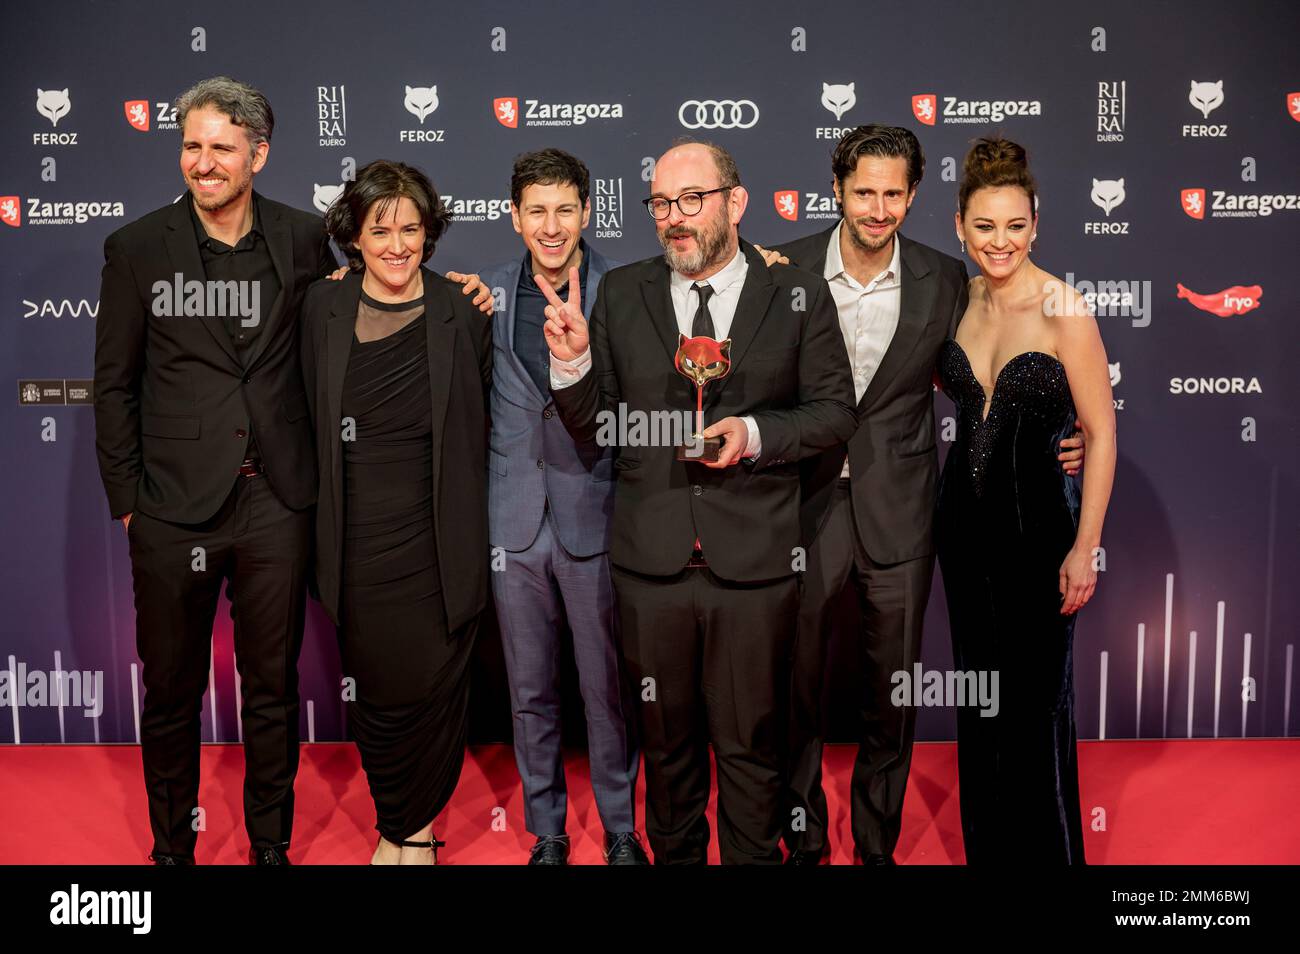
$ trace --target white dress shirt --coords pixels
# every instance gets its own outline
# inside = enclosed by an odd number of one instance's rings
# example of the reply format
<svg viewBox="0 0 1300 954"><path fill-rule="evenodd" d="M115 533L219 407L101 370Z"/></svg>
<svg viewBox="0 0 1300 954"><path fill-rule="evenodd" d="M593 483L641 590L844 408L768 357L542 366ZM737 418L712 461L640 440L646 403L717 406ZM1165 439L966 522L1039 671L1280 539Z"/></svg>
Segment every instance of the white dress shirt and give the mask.
<svg viewBox="0 0 1300 954"><path fill-rule="evenodd" d="M893 252L889 266L864 286L845 270L840 248L840 239L844 224L843 219L830 236L824 272L837 307L839 322L852 368L856 400L860 401L877 371L897 329L901 302L900 242L896 233L893 239ZM850 475L847 457L840 476L846 478Z"/></svg>
<svg viewBox="0 0 1300 954"><path fill-rule="evenodd" d="M742 251L738 249L732 260L718 272L702 282L712 286L714 293L708 302L708 311L713 323L716 340L726 340L731 328L749 265ZM692 337L692 323L700 300L695 281L673 272L670 278L670 295L679 332L687 337ZM592 361L590 348L571 362L550 355L550 376L552 388L558 390L576 383L590 371ZM756 422L751 415L740 418L745 422L748 432L748 440L742 458L757 458L761 452L761 441Z"/></svg>

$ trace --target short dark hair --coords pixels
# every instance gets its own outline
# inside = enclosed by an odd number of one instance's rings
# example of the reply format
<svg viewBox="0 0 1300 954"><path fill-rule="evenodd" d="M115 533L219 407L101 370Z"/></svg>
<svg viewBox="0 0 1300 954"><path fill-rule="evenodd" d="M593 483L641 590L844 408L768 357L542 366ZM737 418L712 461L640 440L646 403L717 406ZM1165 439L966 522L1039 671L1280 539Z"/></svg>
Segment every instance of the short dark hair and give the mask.
<svg viewBox="0 0 1300 954"><path fill-rule="evenodd" d="M1029 169L1027 153L1022 145L999 136L976 139L963 162L963 175L959 187L959 212L964 216L970 196L979 189L1012 186L1022 188L1028 196L1032 215L1036 215L1036 183Z"/></svg>
<svg viewBox="0 0 1300 954"><path fill-rule="evenodd" d="M572 185L577 188L580 206L586 206L590 191L590 179L588 167L573 155L556 148L548 148L522 154L515 159L511 181L511 202L516 209L521 204L523 190L530 185Z"/></svg>
<svg viewBox="0 0 1300 954"><path fill-rule="evenodd" d="M713 142L688 136L680 136L672 142L673 148L688 145L701 145L709 151L713 159L720 178L720 187L730 189L742 186L737 164L731 154L723 147Z"/></svg>
<svg viewBox="0 0 1300 954"><path fill-rule="evenodd" d="M342 192L325 213L325 226L331 237L347 257L350 269L355 272L364 269L362 256L356 242L371 207L378 203L380 216L386 213L388 207L404 197L409 198L417 208L425 229L422 263L427 262L451 220L451 216L430 180L422 171L404 163L387 160L375 160L359 169L354 180L346 183Z"/></svg>
<svg viewBox="0 0 1300 954"><path fill-rule="evenodd" d="M907 128L875 124L867 124L852 129L841 138L832 155L832 168L834 177L842 189L847 178L855 172L860 159L865 156L881 158L901 158L906 160L909 192L917 186L923 177L925 162L923 151L915 135Z"/></svg>

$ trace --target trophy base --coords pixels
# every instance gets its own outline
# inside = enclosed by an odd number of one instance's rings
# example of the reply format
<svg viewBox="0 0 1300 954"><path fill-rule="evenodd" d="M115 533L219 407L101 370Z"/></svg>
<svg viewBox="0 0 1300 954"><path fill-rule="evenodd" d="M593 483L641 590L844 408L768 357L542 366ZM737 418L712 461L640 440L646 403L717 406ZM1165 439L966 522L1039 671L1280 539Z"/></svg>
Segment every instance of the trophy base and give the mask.
<svg viewBox="0 0 1300 954"><path fill-rule="evenodd" d="M704 463L711 463L719 460L722 443L722 439L717 437L709 438L693 437L690 443L676 448L676 459L680 461Z"/></svg>

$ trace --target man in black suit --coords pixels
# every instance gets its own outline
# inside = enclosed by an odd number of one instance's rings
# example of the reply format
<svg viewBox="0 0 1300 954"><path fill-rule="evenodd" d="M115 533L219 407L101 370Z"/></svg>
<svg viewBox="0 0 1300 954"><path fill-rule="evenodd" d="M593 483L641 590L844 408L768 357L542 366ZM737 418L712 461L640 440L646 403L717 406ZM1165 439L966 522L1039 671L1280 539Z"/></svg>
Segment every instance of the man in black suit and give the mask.
<svg viewBox="0 0 1300 954"><path fill-rule="evenodd" d="M816 864L826 859L828 817L820 775L825 731L824 689L832 603L849 580L856 590L860 612L861 737L851 783L851 820L856 851L864 864L889 865L898 839L915 726L915 708L890 704L894 672L911 672L920 655L923 617L933 574L932 528L938 471L933 412L933 373L940 346L955 330L967 307L967 275L963 262L899 234L924 170L924 156L916 137L905 128L866 124L843 136L831 158L835 194L844 216L833 228L772 249L794 263L825 278L831 290L853 375L859 426L847 445L802 461L803 499L801 522L808 549L791 688L791 739L785 839L791 864ZM1077 462L1081 452L1060 458ZM1061 446L1081 446L1074 438Z"/></svg>
<svg viewBox="0 0 1300 954"><path fill-rule="evenodd" d="M335 267L321 219L259 196L251 182L267 161L274 116L261 92L223 76L199 82L179 98L177 112L182 131L181 170L190 195L118 230L106 239L95 356L95 421L99 463L112 517L123 520L129 538L144 694L140 732L156 864L193 864L197 828L201 702L208 680L212 626L222 581L229 580L246 762L244 809L252 863L287 864L299 743L298 656L303 634L306 579L318 478L299 360L299 309L306 287Z"/></svg>
<svg viewBox="0 0 1300 954"><path fill-rule="evenodd" d="M841 444L856 430L851 377L827 284L815 275L791 267L768 270L759 254L737 234L748 199L731 156L712 144L677 145L658 160L648 203L665 255L609 271L600 285L589 328L583 317L575 270L564 303L540 276L537 282L549 299L545 332L551 355L551 388L560 416L576 440L600 439L600 427L621 416L629 423L696 407L695 389L673 366L680 344L690 338L729 340L730 372L706 386L704 437L723 439L717 461L679 460L669 441L619 442L611 554L623 653L635 691L647 771L647 831L657 864L704 863L710 834L705 812L710 785L708 742L712 740L717 768L719 841L723 863L780 863L781 760L790 657L798 605L799 461Z"/></svg>

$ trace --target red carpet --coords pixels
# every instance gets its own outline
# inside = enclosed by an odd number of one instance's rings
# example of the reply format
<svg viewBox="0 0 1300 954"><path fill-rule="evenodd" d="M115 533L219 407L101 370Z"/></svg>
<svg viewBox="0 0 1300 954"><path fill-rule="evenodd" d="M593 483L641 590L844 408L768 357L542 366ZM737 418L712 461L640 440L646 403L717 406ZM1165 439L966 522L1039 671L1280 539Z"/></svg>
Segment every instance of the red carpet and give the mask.
<svg viewBox="0 0 1300 954"><path fill-rule="evenodd" d="M1300 821L1294 809L1300 787L1300 741L1295 740L1086 742L1079 744L1087 859L1092 864L1251 864L1300 862ZM0 750L0 803L5 809L0 832L0 863L143 863L151 846L137 746L11 746ZM306 865L367 863L374 845L373 809L354 747L349 744L304 744L297 786L297 811L292 860ZM515 864L524 862L533 839L524 831L521 792L510 746L472 747L455 797L434 828L447 845L439 859L449 864ZM916 745L897 860L901 865L962 863L954 743L925 743ZM241 815L242 749L232 745L204 745L201 803L206 812L206 831L199 833L199 863L242 864L247 847ZM580 754L568 758L573 861L580 864L599 864L601 827L590 793L585 758ZM847 789L855 747L834 744L826 749L827 794L835 831L833 863L851 861ZM1105 811L1105 831L1088 828L1098 808Z"/></svg>

